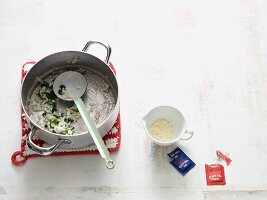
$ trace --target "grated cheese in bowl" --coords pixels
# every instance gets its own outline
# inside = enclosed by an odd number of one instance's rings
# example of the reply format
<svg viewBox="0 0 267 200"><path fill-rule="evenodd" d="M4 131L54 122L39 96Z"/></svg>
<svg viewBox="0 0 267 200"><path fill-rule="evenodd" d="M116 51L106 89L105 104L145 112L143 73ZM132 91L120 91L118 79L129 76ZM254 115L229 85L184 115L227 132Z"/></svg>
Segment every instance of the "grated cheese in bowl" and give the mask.
<svg viewBox="0 0 267 200"><path fill-rule="evenodd" d="M169 121L165 119L156 119L152 124L150 128L151 136L157 140L159 141L166 142L173 140L175 137L173 124Z"/></svg>

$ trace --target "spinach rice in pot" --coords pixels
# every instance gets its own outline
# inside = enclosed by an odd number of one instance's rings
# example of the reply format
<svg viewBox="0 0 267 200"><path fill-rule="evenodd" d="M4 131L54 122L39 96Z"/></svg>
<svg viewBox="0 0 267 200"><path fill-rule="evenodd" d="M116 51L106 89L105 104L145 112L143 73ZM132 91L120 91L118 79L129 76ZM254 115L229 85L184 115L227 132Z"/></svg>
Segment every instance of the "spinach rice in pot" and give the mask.
<svg viewBox="0 0 267 200"><path fill-rule="evenodd" d="M35 89L32 95L28 100L29 104L28 108L29 114L33 121L40 126L50 132L58 134L69 135L78 134L82 132L86 132L87 129L84 123L76 106L73 102L67 107L63 107L59 105L60 100L55 94L53 90L53 83L56 78L59 74L63 73L65 71L61 71L56 73L52 74L43 80L39 78L38 79L39 84ZM76 72L82 73L86 79L88 85L84 97L84 101L90 115L93 121L98 124L104 121L112 111L115 106L115 98L113 93L108 82L103 80L104 79L97 75L92 72L80 69ZM64 91L64 85L60 88Z"/></svg>

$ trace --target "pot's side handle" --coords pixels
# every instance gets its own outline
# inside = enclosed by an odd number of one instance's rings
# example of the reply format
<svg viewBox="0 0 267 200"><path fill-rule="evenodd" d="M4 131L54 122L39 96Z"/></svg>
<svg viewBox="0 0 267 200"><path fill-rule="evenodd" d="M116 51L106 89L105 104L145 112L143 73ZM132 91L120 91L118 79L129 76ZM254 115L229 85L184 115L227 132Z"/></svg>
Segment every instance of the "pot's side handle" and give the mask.
<svg viewBox="0 0 267 200"><path fill-rule="evenodd" d="M64 139L59 140L56 144L51 146L52 147L41 147L37 145L33 142L33 137L36 132L37 128L33 126L32 127L32 128L27 138L27 144L30 149L37 153L41 155L49 155L53 153L62 143L70 143L70 141L68 140L62 140Z"/></svg>
<svg viewBox="0 0 267 200"><path fill-rule="evenodd" d="M102 43L103 42L93 41L92 40L88 42L87 43L84 47L82 51L87 52L89 48L92 44L99 44L106 48L107 52L106 59L104 61L108 64L110 57L111 53L111 49L110 45Z"/></svg>

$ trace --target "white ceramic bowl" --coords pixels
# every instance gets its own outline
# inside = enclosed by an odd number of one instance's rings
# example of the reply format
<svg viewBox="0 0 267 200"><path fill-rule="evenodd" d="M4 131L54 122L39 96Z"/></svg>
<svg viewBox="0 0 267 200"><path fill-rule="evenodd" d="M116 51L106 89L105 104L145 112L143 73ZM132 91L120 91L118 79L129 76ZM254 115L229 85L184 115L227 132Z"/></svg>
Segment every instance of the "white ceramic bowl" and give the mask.
<svg viewBox="0 0 267 200"><path fill-rule="evenodd" d="M181 112L177 109L173 107L169 106L159 106L154 108L142 119L142 123L146 133L150 137L153 142L159 145L163 146L167 146L175 143L179 140L186 140L190 139L193 135L193 132L191 132L187 131L186 126L186 122L185 118ZM175 137L172 140L168 141L160 141L154 138L152 134L150 129L154 121L158 120L159 119L163 119L167 120L173 124Z"/></svg>

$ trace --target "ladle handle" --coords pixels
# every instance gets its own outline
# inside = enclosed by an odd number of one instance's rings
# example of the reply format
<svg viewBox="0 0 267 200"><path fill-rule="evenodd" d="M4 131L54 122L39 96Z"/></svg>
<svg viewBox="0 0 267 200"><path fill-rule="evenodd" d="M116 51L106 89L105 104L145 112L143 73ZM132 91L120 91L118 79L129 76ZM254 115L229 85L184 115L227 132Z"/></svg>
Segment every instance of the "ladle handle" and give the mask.
<svg viewBox="0 0 267 200"><path fill-rule="evenodd" d="M90 40L84 47L82 51L85 52L87 52L90 46L94 44L99 44L106 48L107 52L106 59L104 61L108 64L110 58L111 52L111 48L109 44L105 44L101 42L95 41Z"/></svg>
<svg viewBox="0 0 267 200"><path fill-rule="evenodd" d="M84 103L81 99L82 98L77 98L79 99L75 99L74 101L83 119L88 129L88 130L92 137L96 145L101 156L106 162L106 167L109 169L113 169L115 166L112 159L111 158L106 146L103 141L101 136L96 127L90 116L89 112L88 112Z"/></svg>

